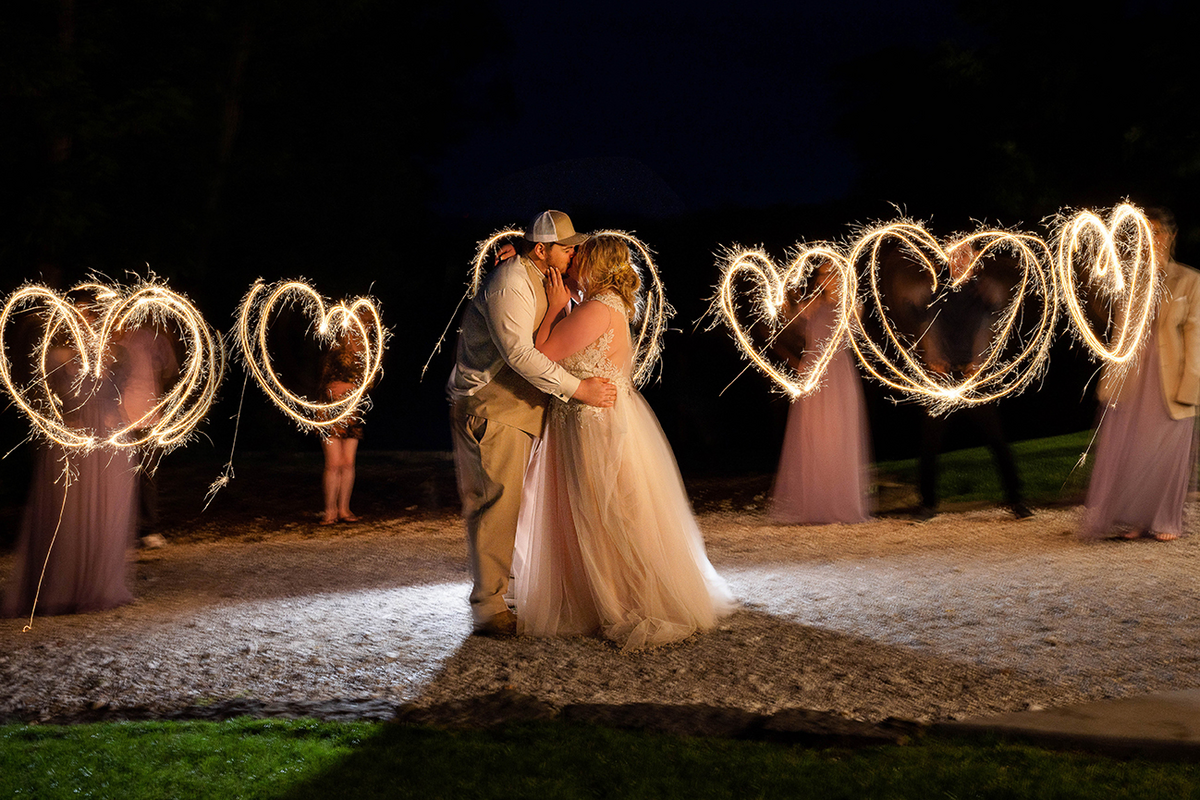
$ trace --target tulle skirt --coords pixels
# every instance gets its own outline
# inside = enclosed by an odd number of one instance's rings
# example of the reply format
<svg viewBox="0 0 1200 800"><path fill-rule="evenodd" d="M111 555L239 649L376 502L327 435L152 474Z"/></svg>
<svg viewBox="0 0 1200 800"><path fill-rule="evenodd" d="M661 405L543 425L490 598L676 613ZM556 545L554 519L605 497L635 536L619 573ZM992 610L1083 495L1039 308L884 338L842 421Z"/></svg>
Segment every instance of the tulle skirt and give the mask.
<svg viewBox="0 0 1200 800"><path fill-rule="evenodd" d="M782 449L772 495L770 515L775 521L790 524L855 523L868 520L871 512L868 498L870 449L869 434L861 379L846 350L841 350L828 365L825 384L815 393L794 401L789 410Z"/></svg>
<svg viewBox="0 0 1200 800"><path fill-rule="evenodd" d="M713 626L718 618L731 612L735 604L729 589L710 564L671 449L652 410L641 395L632 389L622 392L614 409L601 410L552 400L546 429L526 475L514 561L518 630L528 636L600 634L628 650L668 643Z"/></svg>
<svg viewBox="0 0 1200 800"><path fill-rule="evenodd" d="M128 450L114 451L97 450L85 455L74 452L67 454L75 473L68 487L63 484L63 449L47 445L37 454L29 498L24 512L14 572L6 588L2 610L4 616L28 616L37 597L37 615L65 614L108 609L134 600L127 584L127 552L133 541L136 518L136 466ZM45 573L38 593L44 563Z"/></svg>

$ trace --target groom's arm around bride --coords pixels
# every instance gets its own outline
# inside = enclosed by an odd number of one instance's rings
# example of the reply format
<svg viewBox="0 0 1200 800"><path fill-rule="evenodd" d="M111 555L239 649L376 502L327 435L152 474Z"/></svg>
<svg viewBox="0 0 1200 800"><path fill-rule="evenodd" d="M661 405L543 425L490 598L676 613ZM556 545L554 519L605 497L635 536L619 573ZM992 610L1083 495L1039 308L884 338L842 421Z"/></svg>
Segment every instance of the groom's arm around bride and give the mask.
<svg viewBox="0 0 1200 800"><path fill-rule="evenodd" d="M527 229L518 254L497 266L467 307L460 331L456 362L448 383L457 476L474 584L470 599L476 633L512 633L516 622L505 603L524 473L534 439L540 435L547 394L600 407L613 406L617 389L601 378L578 379L534 348L534 335L548 309L543 278L550 269L562 273L570 264L576 246L588 237L576 233L568 216L562 212L548 211L536 216Z"/></svg>

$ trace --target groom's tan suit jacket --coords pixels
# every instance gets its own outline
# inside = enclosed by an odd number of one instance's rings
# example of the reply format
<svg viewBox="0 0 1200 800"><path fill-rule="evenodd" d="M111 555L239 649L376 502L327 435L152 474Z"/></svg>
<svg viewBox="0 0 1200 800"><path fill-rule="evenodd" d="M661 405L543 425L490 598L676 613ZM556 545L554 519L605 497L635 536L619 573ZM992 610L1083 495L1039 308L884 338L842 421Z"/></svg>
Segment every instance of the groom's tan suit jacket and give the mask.
<svg viewBox="0 0 1200 800"><path fill-rule="evenodd" d="M541 434L547 393L567 401L578 389L581 381L534 348L534 336L548 309L542 274L531 261L516 256L498 265L467 308L460 332L456 365L446 386L452 403L451 422L456 464L474 583L471 595L472 612L477 625L504 611L525 469L534 439Z"/></svg>

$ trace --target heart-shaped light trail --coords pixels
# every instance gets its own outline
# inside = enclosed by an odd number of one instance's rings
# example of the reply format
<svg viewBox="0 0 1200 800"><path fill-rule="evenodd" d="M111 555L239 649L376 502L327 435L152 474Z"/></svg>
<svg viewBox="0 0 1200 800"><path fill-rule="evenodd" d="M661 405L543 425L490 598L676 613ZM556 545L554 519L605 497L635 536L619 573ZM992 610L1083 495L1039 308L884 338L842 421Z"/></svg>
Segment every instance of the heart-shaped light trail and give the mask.
<svg viewBox="0 0 1200 800"><path fill-rule="evenodd" d="M70 453L84 453L99 447L126 449L154 445L168 450L182 443L207 414L224 373L225 355L222 341L187 298L152 279L133 287L87 282L72 289L85 290L95 299L86 314L67 298L42 285L25 285L11 295L0 312L0 381L38 433L66 449L68 455L63 458L63 507L49 542L25 632L31 629L44 576L58 535L73 474ZM175 327L186 352L180 376L169 392L152 400L144 414L113 431L80 430L66 424L62 413L63 401L54 391L50 377L51 350L64 344L78 362L78 373L102 380L114 365L113 345L119 344L122 334L146 325ZM9 327L20 314L41 309L41 326L34 352L33 377L29 386L19 388L14 381L8 339Z"/></svg>
<svg viewBox="0 0 1200 800"><path fill-rule="evenodd" d="M606 235L620 238L639 254L633 265L641 277L645 294L636 320L637 332L633 347L632 381L639 386L644 385L650 378L661 355L663 334L667 323L674 311L665 298L664 288L650 248L633 234L617 230L602 230L590 235L597 236ZM422 369L423 377L434 355L439 351L447 333L458 313L458 308L477 293L485 276L487 262L492 259L500 246L509 239L523 236L524 231L514 226L496 232L478 243L469 274L467 288L454 313Z"/></svg>
<svg viewBox="0 0 1200 800"><path fill-rule="evenodd" d="M1061 299L1071 319L1073 330L1095 356L1112 365L1122 368L1130 363L1144 342L1160 291L1161 283L1150 223L1139 209L1127 202L1112 208L1105 219L1095 212L1085 210L1057 216L1054 235L1056 257L1055 266ZM1111 331L1097 333L1087 314L1087 293L1094 291L1111 323Z"/></svg>
<svg viewBox="0 0 1200 800"><path fill-rule="evenodd" d="M0 382L40 434L64 447L87 450L98 447L131 448L148 445L171 449L186 440L211 407L224 373L225 354L222 342L188 298L153 280L131 287L90 282L71 289L90 291L96 299L92 322L69 300L43 285L26 285L10 295L0 314ZM58 400L49 382L48 361L51 348L65 336L80 365L80 372L100 378L112 365L109 350L122 334L146 324L175 327L186 350L180 376L170 391L158 398L142 416L113 431L76 430L64 424ZM43 320L34 355L36 360L32 385L24 387L15 385L7 337L10 326L19 314L40 308Z"/></svg>
<svg viewBox="0 0 1200 800"><path fill-rule="evenodd" d="M382 324L378 306L372 297L361 297L331 305L310 285L300 280L280 282L269 286L259 279L241 301L238 313L237 338L243 361L262 389L275 404L301 427L323 432L342 424L358 415L366 402L366 392L379 375L387 333ZM270 325L275 314L284 303L296 303L311 316L317 338L332 347L343 336L353 337L361 345L358 350L360 380L350 391L338 398L315 401L292 392L284 384L273 366L268 342Z"/></svg>
<svg viewBox="0 0 1200 800"><path fill-rule="evenodd" d="M844 343L854 314L856 291L856 276L841 251L834 244L797 245L787 268L780 270L770 256L762 249L736 249L727 254L721 267L721 279L713 305L729 328L739 349L745 357L793 398L805 396L817 390L829 362ZM801 373L768 355L769 345L798 315L781 315L790 292L801 291L809 282L810 275L823 263L832 264L834 278L839 284L835 292L838 304L837 320L832 333L819 347L819 356ZM752 285L750 307L759 322L765 325L769 333L767 347L757 344L739 318L739 300L746 280ZM798 308L812 299L804 298Z"/></svg>
<svg viewBox="0 0 1200 800"><path fill-rule="evenodd" d="M603 230L591 235L618 237L627 243L638 255L633 265L642 280L643 296L635 325L637 330L633 348L632 381L639 386L644 385L651 377L661 355L662 347L662 337L668 321L674 312L666 300L663 284L651 250L641 240L629 233L615 230Z"/></svg>
<svg viewBox="0 0 1200 800"><path fill-rule="evenodd" d="M943 413L960 406L986 403L1022 390L1046 367L1057 313L1050 251L1041 237L1008 231L983 229L956 238L944 246L919 223L903 220L868 229L854 243L846 260L867 275L861 303L877 322L883 338L877 341L866 328L861 317L854 318L852 342L863 368L875 379L927 405L933 413ZM932 369L920 355L918 343L901 334L893 323L880 287L880 255L891 241L928 276L932 297L937 298L943 289L953 292L972 280L991 258L1006 253L1015 259L1020 277L992 329L989 343L970 374L960 378Z"/></svg>

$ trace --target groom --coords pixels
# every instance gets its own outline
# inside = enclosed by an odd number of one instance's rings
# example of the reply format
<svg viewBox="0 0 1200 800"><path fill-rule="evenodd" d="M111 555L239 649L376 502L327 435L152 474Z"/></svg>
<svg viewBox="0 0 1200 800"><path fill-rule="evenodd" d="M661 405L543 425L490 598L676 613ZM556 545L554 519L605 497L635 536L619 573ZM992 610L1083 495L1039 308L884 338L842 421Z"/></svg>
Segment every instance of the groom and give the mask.
<svg viewBox="0 0 1200 800"><path fill-rule="evenodd" d="M516 629L516 619L503 600L509 581L524 473L534 439L540 436L547 394L599 407L611 407L615 402L616 388L604 378L577 379L534 348L534 336L548 308L543 279L551 269L563 274L570 264L576 246L588 238L576 232L566 213L550 210L536 215L526 230L517 255L500 263L468 305L460 331L456 363L448 382L457 476L473 580L470 598L475 635L512 635Z"/></svg>

